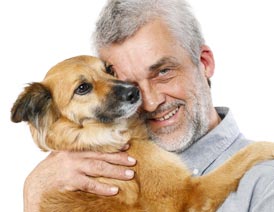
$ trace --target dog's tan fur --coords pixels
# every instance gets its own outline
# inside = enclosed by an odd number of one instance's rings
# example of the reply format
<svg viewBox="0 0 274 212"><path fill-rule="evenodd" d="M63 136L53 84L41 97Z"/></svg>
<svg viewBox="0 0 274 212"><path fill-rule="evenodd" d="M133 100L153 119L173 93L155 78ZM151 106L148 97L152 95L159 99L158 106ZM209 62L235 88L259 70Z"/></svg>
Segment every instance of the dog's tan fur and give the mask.
<svg viewBox="0 0 274 212"><path fill-rule="evenodd" d="M184 211L195 212L207 212L216 211L218 207L224 200L230 192L235 191L239 181L246 171L257 163L274 157L274 143L268 142L259 142L252 144L240 151L219 168L209 174L199 177L193 177L178 158L174 154L167 152L148 140L144 124L134 116L115 121L99 122L94 111L98 108L103 107L108 95L112 90L115 83L121 83L105 72L105 64L95 57L87 56L79 56L61 62L52 68L41 83L32 83L20 94L12 109L12 118L13 122L28 121L34 140L42 150L57 150L115 152L120 150L128 141L131 146L127 153L137 159L138 163L133 169L136 173L135 178L129 181L122 181L102 178L98 178L101 182L119 186L120 190L118 195L111 197L99 196L79 191L75 192L53 190L45 193L41 201L41 211L60 212L70 211L75 212L154 212L180 212ZM88 82L93 86L91 91L84 95L75 95L75 89L83 82Z"/></svg>

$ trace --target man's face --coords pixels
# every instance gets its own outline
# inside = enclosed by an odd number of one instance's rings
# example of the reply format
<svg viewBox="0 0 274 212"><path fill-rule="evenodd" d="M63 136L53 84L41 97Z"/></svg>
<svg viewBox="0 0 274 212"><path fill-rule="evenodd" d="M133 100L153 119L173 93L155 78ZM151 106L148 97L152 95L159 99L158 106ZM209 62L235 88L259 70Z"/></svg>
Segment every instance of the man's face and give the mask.
<svg viewBox="0 0 274 212"><path fill-rule="evenodd" d="M207 65L202 58L199 66L194 65L186 51L178 44L167 29L165 25L159 21L155 21L144 26L133 36L121 43L117 44L113 44L106 48L100 50L100 57L112 65L113 70L119 79L135 83L139 86L143 97L142 114L145 118L151 138L162 147L169 151L181 151L205 134L210 129L210 118L212 110L210 91L207 80L209 74L206 74Z"/></svg>

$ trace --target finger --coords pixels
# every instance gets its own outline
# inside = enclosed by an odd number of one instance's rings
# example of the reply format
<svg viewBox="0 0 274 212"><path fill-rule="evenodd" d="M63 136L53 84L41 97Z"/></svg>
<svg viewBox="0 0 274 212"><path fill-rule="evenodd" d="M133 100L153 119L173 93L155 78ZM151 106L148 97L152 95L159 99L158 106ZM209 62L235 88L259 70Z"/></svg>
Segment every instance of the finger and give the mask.
<svg viewBox="0 0 274 212"><path fill-rule="evenodd" d="M104 153L88 151L80 152L73 152L61 151L59 152L53 152L49 155L51 156L55 156L56 155L62 159L70 160L77 161L75 160L90 159L103 160L109 163L126 166L132 166L136 164L136 159L135 159L127 154L126 152L112 153Z"/></svg>
<svg viewBox="0 0 274 212"><path fill-rule="evenodd" d="M100 160L85 160L82 164L81 171L85 174L89 176L98 177L104 177L122 180L126 180L131 179L134 177L134 171L127 168L127 167L116 165L111 164L107 162Z"/></svg>
<svg viewBox="0 0 274 212"><path fill-rule="evenodd" d="M125 151L129 149L130 145L128 144L127 144L124 146L123 147L121 150L121 151Z"/></svg>
<svg viewBox="0 0 274 212"><path fill-rule="evenodd" d="M101 156L101 159L110 163L119 165L128 166L132 166L136 164L136 159L135 159L127 154L126 152L118 152L120 153L105 154L101 154L99 158L98 158L99 160Z"/></svg>
<svg viewBox="0 0 274 212"><path fill-rule="evenodd" d="M74 188L64 188L67 190L80 190L86 192L93 193L93 194L109 196L117 194L119 190L119 188L115 186L102 183L98 182L97 180L90 177L86 176L83 175L78 178L77 183Z"/></svg>
<svg viewBox="0 0 274 212"><path fill-rule="evenodd" d="M118 165L128 166L132 166L136 164L136 159L135 159L127 154L126 152L112 153L108 153L90 152L83 152L82 155L83 158L88 159L93 159L106 161L106 162ZM81 151L80 153L77 154L81 154Z"/></svg>

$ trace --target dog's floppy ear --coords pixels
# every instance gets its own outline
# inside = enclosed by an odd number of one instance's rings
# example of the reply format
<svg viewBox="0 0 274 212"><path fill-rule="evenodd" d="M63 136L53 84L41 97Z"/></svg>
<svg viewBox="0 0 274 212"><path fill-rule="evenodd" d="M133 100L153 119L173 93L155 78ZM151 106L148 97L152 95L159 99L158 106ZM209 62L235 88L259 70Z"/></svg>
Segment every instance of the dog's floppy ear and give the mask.
<svg viewBox="0 0 274 212"><path fill-rule="evenodd" d="M44 150L47 150L47 147L45 146L46 136L51 124L55 122L59 117L57 108L55 106L50 92L48 88L41 83L32 83L28 85L30 86L25 87L24 91L19 95L13 106L11 110L11 120L16 123L23 121L27 121L30 126L33 138L39 147Z"/></svg>
<svg viewBox="0 0 274 212"><path fill-rule="evenodd" d="M51 99L51 95L48 89L40 83L33 83L26 87L25 88L25 89L19 96L13 106L11 112L11 120L16 123L23 121L29 122L31 124L36 127L38 127L37 124L37 120L41 119L45 114L52 100Z"/></svg>

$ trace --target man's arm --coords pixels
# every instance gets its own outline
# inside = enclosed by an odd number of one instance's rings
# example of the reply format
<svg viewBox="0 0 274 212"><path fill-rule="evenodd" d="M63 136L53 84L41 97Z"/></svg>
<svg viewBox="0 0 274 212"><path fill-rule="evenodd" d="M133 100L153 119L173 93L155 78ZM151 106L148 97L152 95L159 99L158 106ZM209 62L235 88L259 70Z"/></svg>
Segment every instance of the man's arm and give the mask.
<svg viewBox="0 0 274 212"><path fill-rule="evenodd" d="M43 192L52 189L66 190L73 191L80 190L101 195L105 195L107 196L114 195L118 192L118 188L111 185L107 185L98 182L91 177L97 177L99 176L113 178L123 180L127 180L132 178L135 173L126 166L131 166L135 164L136 161L124 152L111 154L106 154L91 152L52 152L46 159L39 163L26 179L24 187L24 212L39 212L39 207L40 199Z"/></svg>
<svg viewBox="0 0 274 212"><path fill-rule="evenodd" d="M267 212L274 211L274 179L272 182L271 181L267 187L266 185L265 191L262 193L260 198L256 201L254 205L251 209L251 212Z"/></svg>
<svg viewBox="0 0 274 212"><path fill-rule="evenodd" d="M270 212L274 211L274 160L270 160L272 161L267 161L259 164L255 166L245 174L243 178L241 179L240 183L236 192L231 193L222 206L218 210L218 212L232 212L230 211L237 212Z"/></svg>
<svg viewBox="0 0 274 212"><path fill-rule="evenodd" d="M267 161L260 164L248 173L248 176L253 176L256 178L256 182L253 185L253 192L251 200L250 211L253 212L267 212L274 211L274 160L270 160L272 161Z"/></svg>

